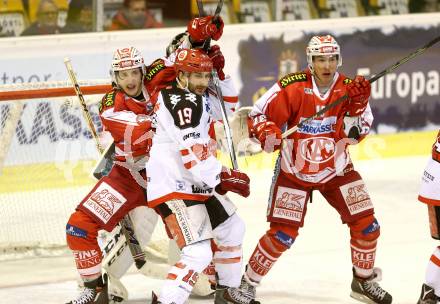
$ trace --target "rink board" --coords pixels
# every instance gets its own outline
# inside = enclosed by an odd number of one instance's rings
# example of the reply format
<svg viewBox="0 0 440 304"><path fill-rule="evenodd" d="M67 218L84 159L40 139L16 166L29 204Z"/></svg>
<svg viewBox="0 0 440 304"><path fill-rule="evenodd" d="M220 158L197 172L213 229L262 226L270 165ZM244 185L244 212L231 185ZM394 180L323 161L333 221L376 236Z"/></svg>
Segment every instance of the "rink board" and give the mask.
<svg viewBox="0 0 440 304"><path fill-rule="evenodd" d="M45 189L73 187L90 185L94 185L94 180L90 173L95 165L93 160L83 160L81 161L58 163L47 163L17 166L10 166L3 168L0 178L0 193L7 192L14 192L33 191ZM353 160L363 160L383 158L426 155L429 155L431 147L436 137L437 131L428 131L424 132L407 132L401 133L369 136L363 141L359 145L350 147L350 153ZM269 169L273 167L274 162L277 158L277 154L260 153L255 155L249 155L238 158L239 166L242 170L259 169ZM222 161L226 166L229 162L229 154L219 154Z"/></svg>

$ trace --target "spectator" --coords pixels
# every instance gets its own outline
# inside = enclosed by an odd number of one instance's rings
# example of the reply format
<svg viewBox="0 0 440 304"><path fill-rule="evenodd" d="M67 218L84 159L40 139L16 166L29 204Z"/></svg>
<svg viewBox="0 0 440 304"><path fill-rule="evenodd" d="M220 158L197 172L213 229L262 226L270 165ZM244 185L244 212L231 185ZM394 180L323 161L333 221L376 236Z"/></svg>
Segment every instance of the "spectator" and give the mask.
<svg viewBox="0 0 440 304"><path fill-rule="evenodd" d="M440 8L438 0L409 0L409 4L408 4L410 12L414 13L437 12Z"/></svg>
<svg viewBox="0 0 440 304"><path fill-rule="evenodd" d="M67 16L66 24L62 31L64 33L90 32L94 30L93 27L93 5L92 1L88 0L72 0L69 5Z"/></svg>
<svg viewBox="0 0 440 304"><path fill-rule="evenodd" d="M24 36L34 35L38 35L57 34L61 32L61 29L58 25L58 8L54 0L41 0L38 6L37 13L37 17L36 21L32 23L29 27L24 30L21 35Z"/></svg>
<svg viewBox="0 0 440 304"><path fill-rule="evenodd" d="M146 0L124 0L122 9L119 10L113 18L110 26L108 30L124 30L135 29L154 28L158 28L163 26L161 22L156 21L151 13L147 9L147 4Z"/></svg>

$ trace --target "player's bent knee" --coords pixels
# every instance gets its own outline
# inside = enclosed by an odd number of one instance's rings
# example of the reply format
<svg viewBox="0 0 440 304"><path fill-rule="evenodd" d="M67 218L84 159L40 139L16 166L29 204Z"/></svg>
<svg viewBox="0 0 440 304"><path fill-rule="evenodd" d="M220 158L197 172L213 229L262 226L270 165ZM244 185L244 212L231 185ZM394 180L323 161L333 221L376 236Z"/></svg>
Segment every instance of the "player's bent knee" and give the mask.
<svg viewBox="0 0 440 304"><path fill-rule="evenodd" d="M360 243L374 243L379 238L380 234L380 226L376 218L372 214L362 218L352 223L349 223L351 237Z"/></svg>
<svg viewBox="0 0 440 304"><path fill-rule="evenodd" d="M282 252L290 248L293 244L295 240L298 235L298 227L284 225L280 224L274 225L272 224L270 229L267 231L266 235L270 237L273 241L272 242L278 245L275 247L278 247L280 251L282 248Z"/></svg>
<svg viewBox="0 0 440 304"><path fill-rule="evenodd" d="M239 215L235 213L229 217L226 221L217 227L214 231L215 237L220 245L229 244L242 244L245 232L245 224Z"/></svg>
<svg viewBox="0 0 440 304"><path fill-rule="evenodd" d="M194 266L192 268L199 272L203 271L207 267L211 261L213 257L213 253L212 253L210 240L205 240L189 245L182 248L180 263L181 261L185 264Z"/></svg>
<svg viewBox="0 0 440 304"><path fill-rule="evenodd" d="M82 211L75 211L70 217L67 223L66 228L66 239L68 247L72 250L88 250L92 248L99 248L97 241L97 233L99 228L97 224L93 221L94 220Z"/></svg>

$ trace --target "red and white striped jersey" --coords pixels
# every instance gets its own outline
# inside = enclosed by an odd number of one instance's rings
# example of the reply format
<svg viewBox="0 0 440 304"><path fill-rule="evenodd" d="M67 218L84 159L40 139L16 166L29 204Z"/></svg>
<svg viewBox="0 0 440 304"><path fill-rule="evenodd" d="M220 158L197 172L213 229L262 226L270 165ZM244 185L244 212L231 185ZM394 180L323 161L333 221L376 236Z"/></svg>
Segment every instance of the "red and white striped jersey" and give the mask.
<svg viewBox="0 0 440 304"><path fill-rule="evenodd" d="M145 135L149 130L150 126L149 122L145 120L145 115L151 114L159 91L175 79L175 71L171 64L164 59L158 59L147 67L142 91L145 99L141 101L127 95L123 91L116 89L109 92L103 97L99 108L100 116L104 129L110 133L115 143L116 160L125 161L128 159L135 159L144 156L149 148L149 145Z"/></svg>
<svg viewBox="0 0 440 304"><path fill-rule="evenodd" d="M279 164L282 173L300 183L307 185L324 183L343 171L346 166L351 161L347 150L347 137L343 129L345 112L341 103L320 116L307 122L296 132L290 135L284 143ZM321 94L311 73L307 71L290 74L283 77L275 84L256 102L250 115L255 124L264 120L272 121L282 130L290 129L314 114L329 104L346 94L346 85L352 81L340 73L335 73L334 79L327 92ZM360 118L361 124L361 137L358 141L368 134L373 118L369 105Z"/></svg>

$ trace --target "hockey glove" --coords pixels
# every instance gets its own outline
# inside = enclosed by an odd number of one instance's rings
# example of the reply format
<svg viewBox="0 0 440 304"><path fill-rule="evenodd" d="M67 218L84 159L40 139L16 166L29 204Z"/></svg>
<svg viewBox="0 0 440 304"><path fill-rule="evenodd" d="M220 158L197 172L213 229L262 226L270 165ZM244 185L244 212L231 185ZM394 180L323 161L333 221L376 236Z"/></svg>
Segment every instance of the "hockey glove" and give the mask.
<svg viewBox="0 0 440 304"><path fill-rule="evenodd" d="M281 148L282 134L281 130L277 127L275 123L270 121L263 121L258 123L253 127L252 132L255 138L256 138L260 141L261 147L264 151L269 152L267 153L273 152Z"/></svg>
<svg viewBox="0 0 440 304"><path fill-rule="evenodd" d="M250 194L250 180L248 176L244 173L238 170L232 169L223 166L220 176L220 183L215 187L216 192L222 195L226 194L226 192L230 191L238 194L244 197L248 197Z"/></svg>
<svg viewBox="0 0 440 304"><path fill-rule="evenodd" d="M348 116L358 116L362 114L366 109L368 104L368 100L370 96L371 88L371 83L362 76L357 75L351 83L347 85L347 93L349 97L348 102L344 108L345 112L347 112Z"/></svg>
<svg viewBox="0 0 440 304"><path fill-rule="evenodd" d="M207 54L210 58L213 64L213 66L216 70L220 80L224 80L225 79L225 75L223 71L223 69L225 65L225 59L218 45L213 45L210 49Z"/></svg>
<svg viewBox="0 0 440 304"><path fill-rule="evenodd" d="M222 36L224 24L223 19L219 16L213 19L213 16L207 16L205 17L195 18L190 21L187 26L187 30L190 36L191 42L199 43L211 38L214 40L218 40Z"/></svg>
<svg viewBox="0 0 440 304"><path fill-rule="evenodd" d="M131 135L131 143L134 150L145 149L146 153L149 153L152 145L152 139L154 135L155 129L152 123L151 116L140 114L136 116L136 121L139 127L135 127Z"/></svg>

